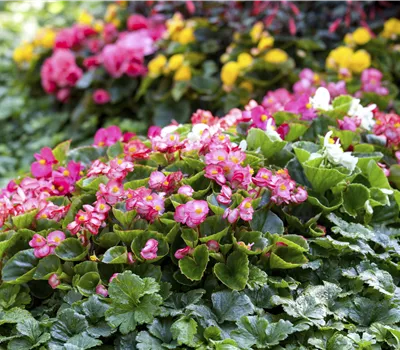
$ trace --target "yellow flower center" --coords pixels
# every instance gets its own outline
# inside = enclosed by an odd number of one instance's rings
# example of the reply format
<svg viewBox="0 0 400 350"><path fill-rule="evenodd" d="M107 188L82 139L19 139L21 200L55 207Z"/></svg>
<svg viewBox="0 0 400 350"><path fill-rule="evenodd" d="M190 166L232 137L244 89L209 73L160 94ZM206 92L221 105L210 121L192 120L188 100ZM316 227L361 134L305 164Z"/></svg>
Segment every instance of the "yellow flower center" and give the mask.
<svg viewBox="0 0 400 350"><path fill-rule="evenodd" d="M63 191L64 190L64 186L59 186L58 189L59 191Z"/></svg>
<svg viewBox="0 0 400 350"><path fill-rule="evenodd" d="M268 179L270 177L266 174L263 174L261 177L264 179Z"/></svg>
<svg viewBox="0 0 400 350"><path fill-rule="evenodd" d="M42 241L42 239L41 238L37 238L36 241L38 243Z"/></svg>
<svg viewBox="0 0 400 350"><path fill-rule="evenodd" d="M268 118L264 113L263 116L262 114L260 118L261 120L261 121L265 122Z"/></svg>
<svg viewBox="0 0 400 350"><path fill-rule="evenodd" d="M168 186L169 184L169 182L167 180L163 182L163 185Z"/></svg>
<svg viewBox="0 0 400 350"><path fill-rule="evenodd" d="M397 128L399 128L400 127L400 123L396 123L393 125Z"/></svg>
<svg viewBox="0 0 400 350"><path fill-rule="evenodd" d="M237 164L239 161L240 160L236 157L234 155L231 159L233 162Z"/></svg>
<svg viewBox="0 0 400 350"><path fill-rule="evenodd" d="M68 170L64 170L63 173L63 175L67 177L68 175L69 177L70 173Z"/></svg>
<svg viewBox="0 0 400 350"><path fill-rule="evenodd" d="M41 165L45 165L46 163L47 162L43 159L39 160L39 162Z"/></svg>
<svg viewBox="0 0 400 350"><path fill-rule="evenodd" d="M175 140L175 136L174 135L170 135L169 138L172 142L173 141Z"/></svg>
<svg viewBox="0 0 400 350"><path fill-rule="evenodd" d="M45 219L49 217L45 214L43 214L42 213L41 218Z"/></svg>
<svg viewBox="0 0 400 350"><path fill-rule="evenodd" d="M243 206L248 209L251 207L251 203L249 202L248 202Z"/></svg>
<svg viewBox="0 0 400 350"><path fill-rule="evenodd" d="M122 164L123 160L122 159L118 159L117 162L119 165Z"/></svg>
<svg viewBox="0 0 400 350"><path fill-rule="evenodd" d="M82 215L77 219L80 221L85 221L85 217Z"/></svg>
<svg viewBox="0 0 400 350"><path fill-rule="evenodd" d="M99 146L103 146L106 144L102 141L98 143Z"/></svg>
<svg viewBox="0 0 400 350"><path fill-rule="evenodd" d="M155 208L156 211L160 211L161 209L162 208L158 205L156 205Z"/></svg>
<svg viewBox="0 0 400 350"><path fill-rule="evenodd" d="M100 210L104 210L105 206L104 204L100 204L99 206Z"/></svg>
<svg viewBox="0 0 400 350"><path fill-rule="evenodd" d="M331 144L334 144L335 143L334 139L330 138L329 138L328 142Z"/></svg>
<svg viewBox="0 0 400 350"><path fill-rule="evenodd" d="M220 139L221 141L225 139L225 136L223 135L219 135L218 139L219 137L219 141Z"/></svg>
<svg viewBox="0 0 400 350"><path fill-rule="evenodd" d="M217 158L219 161L223 161L224 159L224 157L222 156L218 156Z"/></svg>
<svg viewBox="0 0 400 350"><path fill-rule="evenodd" d="M112 192L115 193L117 193L119 191L119 187L115 186L112 188Z"/></svg>
<svg viewBox="0 0 400 350"><path fill-rule="evenodd" d="M281 190L286 190L287 187L283 184L281 184L280 187Z"/></svg>
<svg viewBox="0 0 400 350"><path fill-rule="evenodd" d="M136 152L137 148L134 146L130 146L132 147L129 147L128 151L129 149L129 152L133 153Z"/></svg>
<svg viewBox="0 0 400 350"><path fill-rule="evenodd" d="M150 201L154 198L150 195L146 197L147 202L148 201Z"/></svg>
<svg viewBox="0 0 400 350"><path fill-rule="evenodd" d="M254 170L251 168L250 167L249 172L250 174L254 174Z"/></svg>
<svg viewBox="0 0 400 350"><path fill-rule="evenodd" d="M312 107L311 103L307 103L306 106L307 109L311 109Z"/></svg>
<svg viewBox="0 0 400 350"><path fill-rule="evenodd" d="M57 237L53 240L55 240L55 242L59 243L61 241L59 237Z"/></svg>
<svg viewBox="0 0 400 350"><path fill-rule="evenodd" d="M204 211L200 208L196 208L198 209L195 209L195 212L198 214L200 214Z"/></svg>
<svg viewBox="0 0 400 350"><path fill-rule="evenodd" d="M219 172L217 170L213 170L212 169L211 174L215 175Z"/></svg>

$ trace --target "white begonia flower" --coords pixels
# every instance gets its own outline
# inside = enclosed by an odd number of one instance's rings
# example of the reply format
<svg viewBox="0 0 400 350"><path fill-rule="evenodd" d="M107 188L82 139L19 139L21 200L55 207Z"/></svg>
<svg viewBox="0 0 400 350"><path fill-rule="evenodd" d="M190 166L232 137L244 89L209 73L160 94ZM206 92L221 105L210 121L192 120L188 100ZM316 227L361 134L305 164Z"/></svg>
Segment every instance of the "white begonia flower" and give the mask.
<svg viewBox="0 0 400 350"><path fill-rule="evenodd" d="M375 120L373 119L373 115L372 111L376 108L376 105L374 104L364 107L360 104L360 100L358 99L353 99L350 107L348 113L349 116L354 117L358 117L361 121L361 127L367 130L371 130L372 128L375 124Z"/></svg>
<svg viewBox="0 0 400 350"><path fill-rule="evenodd" d="M243 152L247 150L247 142L246 140L242 140L239 144L239 147Z"/></svg>
<svg viewBox="0 0 400 350"><path fill-rule="evenodd" d="M313 108L327 111L332 109L332 105L331 107L330 102L331 99L329 91L325 88L323 87L319 87L316 91L314 97L310 97L310 102Z"/></svg>
<svg viewBox="0 0 400 350"><path fill-rule="evenodd" d="M393 190L383 188L379 189L385 194L389 195L393 194Z"/></svg>
<svg viewBox="0 0 400 350"><path fill-rule="evenodd" d="M162 127L161 134L160 132L161 137L165 137L170 134L175 132L178 128L182 126L183 125L170 125L163 128Z"/></svg>
<svg viewBox="0 0 400 350"><path fill-rule="evenodd" d="M364 207L367 213L371 215L373 214L373 209L370 203L370 200L367 200L364 205Z"/></svg>
<svg viewBox="0 0 400 350"><path fill-rule="evenodd" d="M272 125L273 119L271 118L269 119L268 119L265 132L267 136L272 140L270 141L282 141L282 139L275 129L276 129L274 125Z"/></svg>
<svg viewBox="0 0 400 350"><path fill-rule="evenodd" d="M351 155L351 152L344 152L341 146L339 138L335 143L331 137L333 132L329 131L324 138L324 153L330 163L337 165L342 165L351 171L354 171L358 161L358 158Z"/></svg>
<svg viewBox="0 0 400 350"><path fill-rule="evenodd" d="M201 138L202 133L203 135L204 130L209 129L209 126L206 124L200 123L194 125L191 132L188 134L187 139L191 142L195 142L200 140Z"/></svg>

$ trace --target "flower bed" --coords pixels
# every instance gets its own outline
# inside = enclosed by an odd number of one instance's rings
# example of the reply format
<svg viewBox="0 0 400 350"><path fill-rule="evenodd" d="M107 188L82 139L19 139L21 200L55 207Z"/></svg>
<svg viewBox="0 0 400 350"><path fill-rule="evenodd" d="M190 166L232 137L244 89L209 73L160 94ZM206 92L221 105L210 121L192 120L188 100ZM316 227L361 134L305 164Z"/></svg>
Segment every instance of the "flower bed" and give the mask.
<svg viewBox="0 0 400 350"><path fill-rule="evenodd" d="M99 348L138 349L261 349L274 347L287 349L398 348L399 342L400 303L397 296L399 247L398 243L400 194L397 158L399 115L378 112L375 106L362 106L359 99L344 94L332 98L327 88L318 88L306 102L303 95L271 92L262 106L252 100L243 110L234 109L220 119L208 111L198 110L191 117L192 124L174 123L163 128L151 126L147 138L123 132L115 125L96 132L93 145L71 149L69 140L52 149L44 147L31 165L31 173L10 182L0 195L0 261L2 266L0 292L0 341L12 349L43 347L79 349ZM283 108L271 110L279 102ZM280 97L274 104L268 99Z"/></svg>

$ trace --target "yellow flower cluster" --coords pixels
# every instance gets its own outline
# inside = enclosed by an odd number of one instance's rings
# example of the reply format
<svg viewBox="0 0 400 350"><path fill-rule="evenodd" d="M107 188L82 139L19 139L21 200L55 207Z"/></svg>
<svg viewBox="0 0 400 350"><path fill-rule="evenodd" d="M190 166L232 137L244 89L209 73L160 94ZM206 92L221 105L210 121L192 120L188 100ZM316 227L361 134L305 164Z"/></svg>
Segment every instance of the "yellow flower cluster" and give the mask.
<svg viewBox="0 0 400 350"><path fill-rule="evenodd" d="M174 72L173 79L176 81L187 81L191 79L191 70L188 64L185 63L185 58L183 54L176 54L172 56L168 59L163 55L159 54L148 63L149 76L156 78L162 74L167 75Z"/></svg>
<svg viewBox="0 0 400 350"><path fill-rule="evenodd" d="M14 61L18 64L28 63L32 61L33 59L37 58L37 53L35 53L35 49L51 49L54 45L55 40L56 36L56 32L49 28L40 28L37 33L35 37L32 42L24 42L19 46L14 49L13 56Z"/></svg>
<svg viewBox="0 0 400 350"><path fill-rule="evenodd" d="M383 37L393 39L397 39L398 36L400 36L400 20L396 18L391 18L385 22L384 25L384 29L382 33L381 34Z"/></svg>
<svg viewBox="0 0 400 350"><path fill-rule="evenodd" d="M371 64L371 57L369 53L364 50L360 50L354 51L352 48L344 46L340 46L335 49L331 51L327 58L326 63L326 68L338 70L344 67L354 73L361 73L365 69L369 68Z"/></svg>
<svg viewBox="0 0 400 350"><path fill-rule="evenodd" d="M368 43L371 39L371 34L369 30L363 27L361 27L356 29L353 33L349 33L345 35L344 40L345 43L350 46L360 45L364 45Z"/></svg>
<svg viewBox="0 0 400 350"><path fill-rule="evenodd" d="M180 13L175 13L173 17L166 21L166 24L168 36L171 40L176 41L183 45L186 45L196 40L194 33L194 23L190 21L185 21Z"/></svg>
<svg viewBox="0 0 400 350"><path fill-rule="evenodd" d="M237 57L237 61L232 61L228 62L222 67L220 76L223 83L227 87L233 86L237 79L241 71L249 67L253 62L253 57L249 53L243 52ZM244 87L251 91L251 89L248 84L244 86Z"/></svg>
<svg viewBox="0 0 400 350"><path fill-rule="evenodd" d="M104 16L104 21L107 23L112 23L117 27L119 27L121 23L121 21L117 18L119 6L116 4L111 4L107 6L106 12Z"/></svg>

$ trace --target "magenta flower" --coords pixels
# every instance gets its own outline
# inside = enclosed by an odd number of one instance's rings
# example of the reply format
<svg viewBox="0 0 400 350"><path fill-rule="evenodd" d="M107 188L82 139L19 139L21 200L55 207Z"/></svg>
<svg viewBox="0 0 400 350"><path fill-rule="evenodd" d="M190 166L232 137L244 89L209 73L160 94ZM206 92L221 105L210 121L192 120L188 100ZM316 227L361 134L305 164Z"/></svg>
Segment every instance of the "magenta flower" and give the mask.
<svg viewBox="0 0 400 350"><path fill-rule="evenodd" d="M266 187L270 185L271 183L272 176L272 172L269 170L265 168L261 168L258 172L257 174L252 180L255 185L261 187Z"/></svg>
<svg viewBox="0 0 400 350"><path fill-rule="evenodd" d="M222 204L229 205L231 202L232 191L229 186L224 185L221 189L221 193L216 197L217 201Z"/></svg>
<svg viewBox="0 0 400 350"><path fill-rule="evenodd" d="M180 187L177 192L178 194L182 194L186 196L190 197L192 196L194 192L193 188L189 185L184 185Z"/></svg>
<svg viewBox="0 0 400 350"><path fill-rule="evenodd" d="M147 159L151 150L146 146L139 140L131 140L131 141L124 145L124 149L125 159L129 161L133 161L139 159Z"/></svg>
<svg viewBox="0 0 400 350"><path fill-rule="evenodd" d="M233 209L227 208L224 213L223 216L223 218L228 220L228 222L232 224L238 220L239 216L239 209L237 208Z"/></svg>
<svg viewBox="0 0 400 350"><path fill-rule="evenodd" d="M288 102L291 100L292 96L287 89L281 88L274 91L269 91L262 101L262 105L265 107L268 112L268 114L272 114L279 111L283 111L286 104Z"/></svg>
<svg viewBox="0 0 400 350"><path fill-rule="evenodd" d="M207 247L210 251L217 252L219 251L220 247L218 242L214 240L211 240L206 242Z"/></svg>
<svg viewBox="0 0 400 350"><path fill-rule="evenodd" d="M98 294L104 297L107 297L108 296L108 292L106 287L101 284L97 285L95 290L96 292L96 294Z"/></svg>
<svg viewBox="0 0 400 350"><path fill-rule="evenodd" d="M221 186L225 184L226 180L223 167L218 165L210 164L205 167L205 177L213 180L217 182Z"/></svg>
<svg viewBox="0 0 400 350"><path fill-rule="evenodd" d="M139 215L143 218L151 222L157 217L163 214L165 209L163 196L152 192L152 190L142 187L135 190L127 189L127 195L126 206L127 210L136 210Z"/></svg>
<svg viewBox="0 0 400 350"><path fill-rule="evenodd" d="M115 273L110 277L109 282L110 284L114 279L118 277L118 273Z"/></svg>
<svg viewBox="0 0 400 350"><path fill-rule="evenodd" d="M35 154L34 157L35 157L37 161L32 163L31 168L31 172L34 177L38 178L47 177L51 175L52 171L52 165L57 163L57 161L54 156L50 147L45 147L41 149L40 154Z"/></svg>
<svg viewBox="0 0 400 350"><path fill-rule="evenodd" d="M128 30L133 31L141 29L146 29L150 26L149 25L147 18L142 15L136 14L134 14L129 16L127 22L127 26Z"/></svg>
<svg viewBox="0 0 400 350"><path fill-rule="evenodd" d="M178 222L185 224L190 227L193 228L197 226L203 222L206 218L209 211L208 205L206 201L202 200L193 200L186 203L187 204L182 204L177 207L174 215L174 219Z"/></svg>
<svg viewBox="0 0 400 350"><path fill-rule="evenodd" d="M313 120L317 115L315 110L312 106L310 102L310 96L308 95L303 95L299 97L295 97L294 99L287 103L285 107L285 111L302 115L301 119L304 120Z"/></svg>
<svg viewBox="0 0 400 350"><path fill-rule="evenodd" d="M247 189L248 185L251 183L252 179L252 174L253 170L248 164L246 167L242 167L238 166L234 171L231 179L230 180L231 184L233 188L242 188Z"/></svg>
<svg viewBox="0 0 400 350"><path fill-rule="evenodd" d="M134 260L132 252L128 252L127 257L128 264L134 264L135 262L135 258Z"/></svg>
<svg viewBox="0 0 400 350"><path fill-rule="evenodd" d="M251 221L253 217L254 210L252 206L252 199L250 198L245 198L241 203L238 208L239 210L239 214L242 220L247 221Z"/></svg>
<svg viewBox="0 0 400 350"><path fill-rule="evenodd" d="M153 239L149 239L146 243L144 247L142 249L140 253L141 257L146 260L152 260L157 258L158 244L159 244L157 240Z"/></svg>
<svg viewBox="0 0 400 350"><path fill-rule="evenodd" d="M122 185L120 181L116 180L110 180L106 185L102 184L99 185L99 190L96 195L98 199L99 198L103 197L108 204L113 205L120 201L124 195L124 190Z"/></svg>
<svg viewBox="0 0 400 350"><path fill-rule="evenodd" d="M272 119L273 123L274 126L276 124L275 123L272 116L268 114L268 112L263 106L259 105L249 110L251 111L243 112L250 114L253 123L252 125L257 128L259 128L265 131L267 127L267 123L269 119Z"/></svg>
<svg viewBox="0 0 400 350"><path fill-rule="evenodd" d="M106 128L100 128L96 133L94 137L94 145L99 146L110 146L114 144L121 139L122 135L120 128L117 126L110 126Z"/></svg>
<svg viewBox="0 0 400 350"><path fill-rule="evenodd" d="M150 126L148 130L148 134L147 135L149 139L150 137L150 139L156 136L160 136L162 128L158 126Z"/></svg>
<svg viewBox="0 0 400 350"><path fill-rule="evenodd" d="M218 149L216 150L211 152L205 155L205 163L208 165L212 164L216 165L220 163L228 160L228 152L222 149Z"/></svg>
<svg viewBox="0 0 400 350"><path fill-rule="evenodd" d="M124 160L125 159L115 158L110 161L108 171L104 174L110 179L116 180L118 181L122 181L128 174L128 173L132 172L134 168L134 164L132 162Z"/></svg>
<svg viewBox="0 0 400 350"><path fill-rule="evenodd" d="M49 277L48 282L52 289L56 289L60 284L61 282L57 275L57 274L53 273L55 274L53 274Z"/></svg>
<svg viewBox="0 0 400 350"><path fill-rule="evenodd" d="M101 105L110 102L111 98L111 97L107 90L103 89L96 89L93 94L92 97L94 102L97 104Z"/></svg>
<svg viewBox="0 0 400 350"><path fill-rule="evenodd" d="M174 255L176 259L180 260L181 259L182 259L187 255L192 253L193 251L193 249L191 247L187 246L184 248L180 249L176 251Z"/></svg>
<svg viewBox="0 0 400 350"><path fill-rule="evenodd" d="M29 244L30 246L34 248L34 255L38 258L42 258L54 253L55 248L65 239L65 234L61 231L53 231L45 238L38 234L34 234Z"/></svg>
<svg viewBox="0 0 400 350"><path fill-rule="evenodd" d="M343 119L343 120L338 119L337 121L341 130L349 130L354 132L361 124L361 120L359 118L355 117L351 117L345 116Z"/></svg>
<svg viewBox="0 0 400 350"><path fill-rule="evenodd" d="M44 246L45 244L46 246L46 239L40 235L38 234L34 234L29 244L32 248L39 248Z"/></svg>

